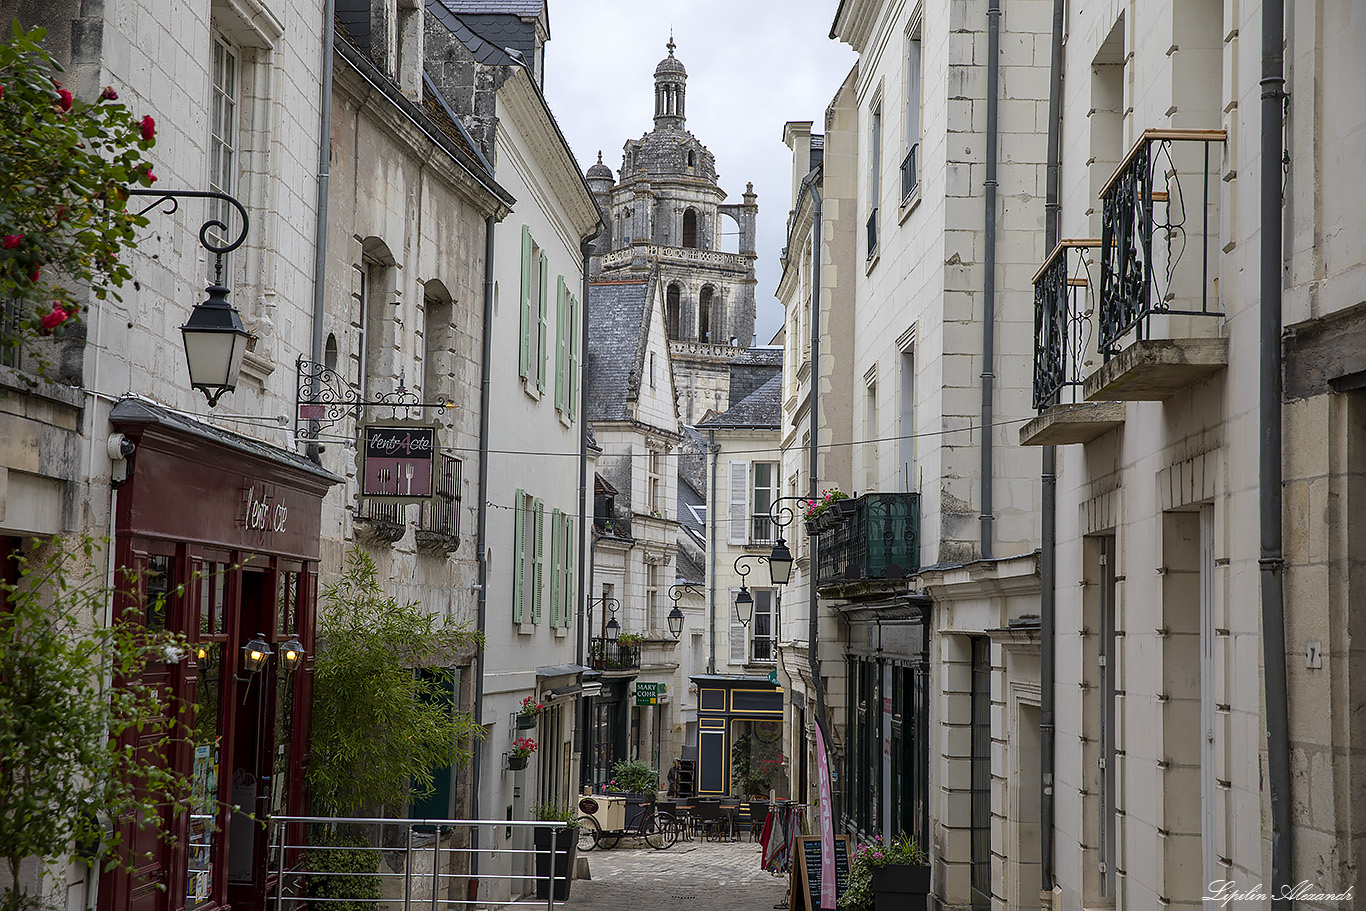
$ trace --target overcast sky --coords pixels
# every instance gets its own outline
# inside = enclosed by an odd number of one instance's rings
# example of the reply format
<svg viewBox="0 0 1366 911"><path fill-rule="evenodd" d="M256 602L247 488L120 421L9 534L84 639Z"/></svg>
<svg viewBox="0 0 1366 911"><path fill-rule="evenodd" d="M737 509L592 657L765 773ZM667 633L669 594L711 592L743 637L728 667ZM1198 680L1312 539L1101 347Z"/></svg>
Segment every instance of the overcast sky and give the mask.
<svg viewBox="0 0 1366 911"><path fill-rule="evenodd" d="M545 94L583 170L596 161L598 149L615 173L621 169L623 144L653 128L653 72L664 56L672 27L677 57L687 68L687 127L715 156L720 185L737 204L749 180L758 195L757 338L765 345L782 324L781 310L775 297L790 199L791 157L781 138L785 122L810 119L819 133L826 107L856 59L849 46L827 38L838 0L696 0L675 6L633 0L550 0L549 9L551 39L546 49Z"/></svg>

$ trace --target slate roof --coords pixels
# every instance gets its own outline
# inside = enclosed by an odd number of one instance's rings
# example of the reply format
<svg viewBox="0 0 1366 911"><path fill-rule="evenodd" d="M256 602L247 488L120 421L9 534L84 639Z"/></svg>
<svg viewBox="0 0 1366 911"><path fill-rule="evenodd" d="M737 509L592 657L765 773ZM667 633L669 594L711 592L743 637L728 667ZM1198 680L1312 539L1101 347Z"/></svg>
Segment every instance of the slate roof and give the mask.
<svg viewBox="0 0 1366 911"><path fill-rule="evenodd" d="M587 308L589 334L584 395L585 417L589 422L627 420L626 403L634 399L640 380L640 366L648 327L650 292L654 279L590 283Z"/></svg>
<svg viewBox="0 0 1366 911"><path fill-rule="evenodd" d="M496 15L502 14L523 17L534 17L540 15L545 4L545 0L440 0L443 4L455 14L465 14Z"/></svg>
<svg viewBox="0 0 1366 911"><path fill-rule="evenodd" d="M783 349L778 346L757 346L748 348L730 360L729 364L736 366L753 365L782 367L783 359Z"/></svg>
<svg viewBox="0 0 1366 911"><path fill-rule="evenodd" d="M779 429L781 425L781 376L775 376L733 407L721 414L709 416L698 423L698 427L731 428Z"/></svg>
<svg viewBox="0 0 1366 911"><path fill-rule="evenodd" d="M485 39L457 16L455 10L450 8L457 0L427 0L426 9L453 34L459 42L466 47L479 64L489 66L515 65L519 62L500 46L491 41Z"/></svg>
<svg viewBox="0 0 1366 911"><path fill-rule="evenodd" d="M705 525L695 517L693 512L689 507L705 508L706 504L706 498L701 492L697 491L685 477L678 475L677 491L678 509L677 513L679 522L688 530L698 535L704 535Z"/></svg>
<svg viewBox="0 0 1366 911"><path fill-rule="evenodd" d="M700 586L705 582L705 569L701 564L691 558L689 554L680 549L675 554L675 576L676 582L685 582Z"/></svg>

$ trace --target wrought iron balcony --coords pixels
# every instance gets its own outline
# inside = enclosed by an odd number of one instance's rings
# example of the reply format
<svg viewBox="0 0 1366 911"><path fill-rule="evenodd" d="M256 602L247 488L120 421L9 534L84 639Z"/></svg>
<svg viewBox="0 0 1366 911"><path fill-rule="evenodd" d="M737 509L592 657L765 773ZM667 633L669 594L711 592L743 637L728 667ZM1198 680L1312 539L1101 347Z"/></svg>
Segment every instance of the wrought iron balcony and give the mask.
<svg viewBox="0 0 1366 911"><path fill-rule="evenodd" d="M460 531L461 475L461 461L447 454L441 454L439 472L435 480L435 490L431 501L422 504L417 538L419 547L452 551L458 547Z"/></svg>
<svg viewBox="0 0 1366 911"><path fill-rule="evenodd" d="M588 660L591 667L601 671L619 671L638 670L640 666L640 645L635 644L623 645L612 639L598 637L594 637L589 640Z"/></svg>
<svg viewBox="0 0 1366 911"><path fill-rule="evenodd" d="M901 204L905 205L909 200L918 186L918 172L917 163L918 143L911 145L900 166L901 178Z"/></svg>
<svg viewBox="0 0 1366 911"><path fill-rule="evenodd" d="M874 207L871 211L867 221L867 251L866 258L871 261L878 252L878 209Z"/></svg>
<svg viewBox="0 0 1366 911"><path fill-rule="evenodd" d="M1226 141L1223 130L1146 130L1101 191L1102 221L1098 345L1106 366L1085 382L1084 393L1089 400L1161 400L1226 364L1226 341L1220 338L1218 318L1225 316L1218 298L1217 264L1220 224L1218 166L1220 152L1211 148ZM1111 361L1122 353L1135 363L1112 366Z"/></svg>
<svg viewBox="0 0 1366 911"><path fill-rule="evenodd" d="M919 536L920 502L918 493L869 494L836 503L842 515L819 538L817 582L819 588L828 590L832 586L844 587L852 583L896 583L919 570Z"/></svg>
<svg viewBox="0 0 1366 911"><path fill-rule="evenodd" d="M1035 339L1033 405L1039 412L1054 404L1078 401L1082 382L1094 363L1096 348L1094 319L1097 287L1094 250L1100 247L1100 240L1064 240L1058 244L1034 277L1035 301Z"/></svg>

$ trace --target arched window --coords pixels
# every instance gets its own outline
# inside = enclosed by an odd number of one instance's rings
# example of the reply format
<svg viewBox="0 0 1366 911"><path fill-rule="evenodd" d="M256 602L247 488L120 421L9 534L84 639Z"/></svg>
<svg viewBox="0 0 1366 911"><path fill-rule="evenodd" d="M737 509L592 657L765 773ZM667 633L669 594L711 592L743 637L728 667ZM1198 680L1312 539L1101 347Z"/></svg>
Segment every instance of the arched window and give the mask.
<svg viewBox="0 0 1366 911"><path fill-rule="evenodd" d="M669 339L678 339L680 335L681 307L680 298L680 287L675 283L669 285L666 294L666 318L667 334Z"/></svg>
<svg viewBox="0 0 1366 911"><path fill-rule="evenodd" d="M708 285L703 288L699 296L698 325L698 342L712 343L712 315L713 291L712 287Z"/></svg>
<svg viewBox="0 0 1366 911"><path fill-rule="evenodd" d="M683 213L683 231L682 246L686 248L696 248L698 244L698 218L696 210L690 207Z"/></svg>
<svg viewBox="0 0 1366 911"><path fill-rule="evenodd" d="M688 167L695 167L695 151L690 149L687 153L687 163Z"/></svg>
<svg viewBox="0 0 1366 911"><path fill-rule="evenodd" d="M455 307L448 290L438 279L427 282L423 290L425 315L423 363L423 388L424 398L432 401L447 400L453 396L458 386L454 382L455 311Z"/></svg>
<svg viewBox="0 0 1366 911"><path fill-rule="evenodd" d="M339 354L338 344L335 334L329 333L326 341L324 353L324 365L327 369L335 371L337 367Z"/></svg>

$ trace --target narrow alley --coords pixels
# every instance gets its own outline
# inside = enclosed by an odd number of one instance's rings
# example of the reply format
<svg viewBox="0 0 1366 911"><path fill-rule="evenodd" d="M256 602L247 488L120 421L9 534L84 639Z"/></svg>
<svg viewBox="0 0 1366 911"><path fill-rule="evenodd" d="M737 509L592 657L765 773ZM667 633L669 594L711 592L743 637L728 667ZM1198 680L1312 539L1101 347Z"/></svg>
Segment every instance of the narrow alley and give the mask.
<svg viewBox="0 0 1366 911"><path fill-rule="evenodd" d="M763 871L759 864L760 845L756 842L721 842L681 841L666 850L656 851L646 846L628 847L626 842L612 850L597 850L579 856L588 860L591 879L575 881L566 908L581 911L693 911L768 911L785 899L788 880Z"/></svg>

